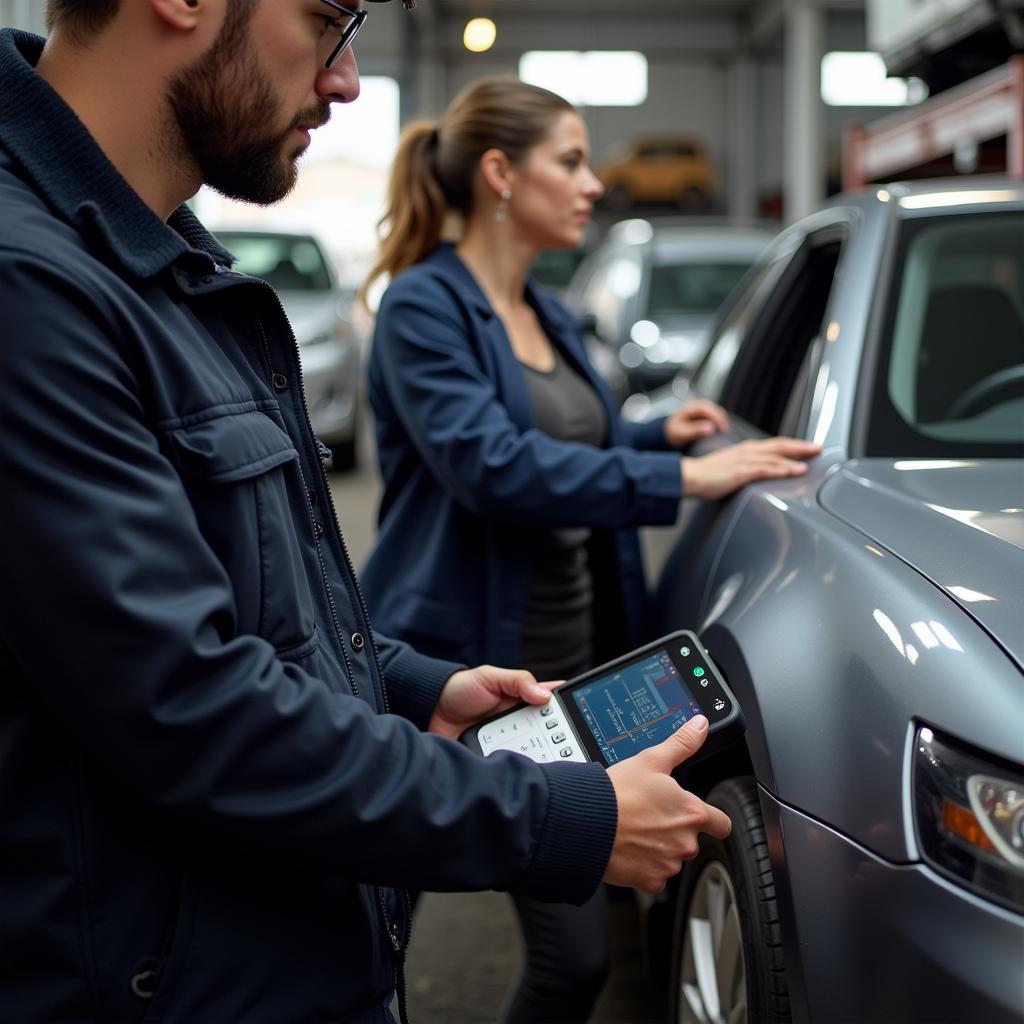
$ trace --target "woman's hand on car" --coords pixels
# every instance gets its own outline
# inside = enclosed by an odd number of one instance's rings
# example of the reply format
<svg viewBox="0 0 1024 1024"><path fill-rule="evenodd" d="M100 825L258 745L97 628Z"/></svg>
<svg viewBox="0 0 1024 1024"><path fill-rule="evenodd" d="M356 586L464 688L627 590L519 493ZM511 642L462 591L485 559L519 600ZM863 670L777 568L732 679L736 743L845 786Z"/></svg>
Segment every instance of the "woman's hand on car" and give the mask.
<svg viewBox="0 0 1024 1024"><path fill-rule="evenodd" d="M705 499L717 499L728 495L749 483L759 480L799 476L807 472L806 460L820 453L821 445L785 436L761 440L746 440L699 457L683 457L682 466L684 496Z"/></svg>
<svg viewBox="0 0 1024 1024"><path fill-rule="evenodd" d="M684 405L666 418L664 425L664 434L666 442L670 447L678 449L684 448L694 441L710 436L717 432L725 433L729 432L729 421L725 410L715 403L704 399L698 399Z"/></svg>

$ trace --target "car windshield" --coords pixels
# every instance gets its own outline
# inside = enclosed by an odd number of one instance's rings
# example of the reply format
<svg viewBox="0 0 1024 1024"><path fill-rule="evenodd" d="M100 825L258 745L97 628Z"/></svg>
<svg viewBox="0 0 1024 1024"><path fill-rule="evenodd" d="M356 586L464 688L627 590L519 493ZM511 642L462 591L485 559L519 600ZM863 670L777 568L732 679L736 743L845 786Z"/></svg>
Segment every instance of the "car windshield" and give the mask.
<svg viewBox="0 0 1024 1024"><path fill-rule="evenodd" d="M331 289L331 279L320 248L312 238L300 236L277 236L224 233L220 236L224 244L236 257L235 270L268 281L277 291L314 291Z"/></svg>
<svg viewBox="0 0 1024 1024"><path fill-rule="evenodd" d="M691 314L712 314L720 308L726 298L748 269L749 262L722 262L713 263L691 263L656 265L652 267L647 302L647 317L654 319Z"/></svg>
<svg viewBox="0 0 1024 1024"><path fill-rule="evenodd" d="M887 456L1019 455L1024 447L1024 211L1007 214L964 213L910 221L904 226L896 265L898 269L889 303L868 437L868 453Z"/></svg>

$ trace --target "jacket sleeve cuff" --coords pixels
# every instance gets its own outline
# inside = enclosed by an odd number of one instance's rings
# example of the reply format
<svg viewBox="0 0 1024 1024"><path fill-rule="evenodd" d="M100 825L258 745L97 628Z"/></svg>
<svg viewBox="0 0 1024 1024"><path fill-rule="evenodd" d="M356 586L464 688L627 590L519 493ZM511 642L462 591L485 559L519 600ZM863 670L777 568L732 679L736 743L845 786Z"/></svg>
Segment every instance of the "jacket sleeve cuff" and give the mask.
<svg viewBox="0 0 1024 1024"><path fill-rule="evenodd" d="M462 664L437 659L420 654L407 644L377 635L378 652L392 711L410 720L422 730L427 729L443 688L453 674L466 667Z"/></svg>
<svg viewBox="0 0 1024 1024"><path fill-rule="evenodd" d="M652 420L640 423L624 423L623 428L625 436L629 445L637 450L658 451L669 451L673 450L666 440L664 432L664 425L667 417L658 417Z"/></svg>
<svg viewBox="0 0 1024 1024"><path fill-rule="evenodd" d="M549 793L547 811L539 835L531 867L515 887L515 893L538 899L581 905L594 894L607 869L617 829L617 804L612 785L604 768L596 764L563 763L544 770Z"/></svg>
<svg viewBox="0 0 1024 1024"><path fill-rule="evenodd" d="M681 456L675 452L637 452L633 457L635 465L644 467L642 484L637 489L637 514L634 521L648 525L670 525L675 522L679 511L679 504L683 496L683 485Z"/></svg>

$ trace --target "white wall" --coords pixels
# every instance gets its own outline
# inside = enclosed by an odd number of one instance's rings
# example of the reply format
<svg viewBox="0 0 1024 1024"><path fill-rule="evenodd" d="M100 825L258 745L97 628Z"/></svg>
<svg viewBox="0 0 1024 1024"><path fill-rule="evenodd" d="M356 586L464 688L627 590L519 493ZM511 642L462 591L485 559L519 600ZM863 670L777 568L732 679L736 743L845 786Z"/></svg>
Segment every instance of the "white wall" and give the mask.
<svg viewBox="0 0 1024 1024"><path fill-rule="evenodd" d="M40 34L44 34L44 12L45 8L43 0L0 0L0 27L14 27L36 32Z"/></svg>

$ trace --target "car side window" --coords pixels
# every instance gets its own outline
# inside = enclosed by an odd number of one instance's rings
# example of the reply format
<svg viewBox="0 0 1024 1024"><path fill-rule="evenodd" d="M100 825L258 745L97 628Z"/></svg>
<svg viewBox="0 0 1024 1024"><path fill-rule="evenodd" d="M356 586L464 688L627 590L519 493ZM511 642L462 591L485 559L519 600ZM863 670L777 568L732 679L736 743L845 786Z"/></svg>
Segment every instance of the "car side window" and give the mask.
<svg viewBox="0 0 1024 1024"><path fill-rule="evenodd" d="M796 245L791 235L773 244L751 271L741 292L734 300L714 331L710 345L692 380L692 388L703 396L721 402L723 391L735 361L747 335L756 324L763 308L795 254Z"/></svg>
<svg viewBox="0 0 1024 1024"><path fill-rule="evenodd" d="M846 234L846 227L837 225L815 233L805 240L783 270L743 340L719 397L725 407L765 434L802 433L808 393L820 351L824 318Z"/></svg>

